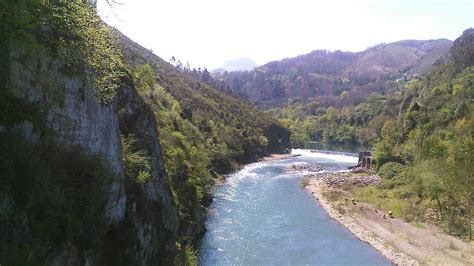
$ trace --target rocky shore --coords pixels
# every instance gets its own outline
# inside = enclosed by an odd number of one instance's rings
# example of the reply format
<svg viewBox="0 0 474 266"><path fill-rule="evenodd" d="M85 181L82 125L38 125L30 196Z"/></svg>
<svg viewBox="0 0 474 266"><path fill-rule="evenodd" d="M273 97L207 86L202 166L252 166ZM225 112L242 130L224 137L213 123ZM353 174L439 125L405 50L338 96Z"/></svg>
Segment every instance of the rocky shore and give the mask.
<svg viewBox="0 0 474 266"><path fill-rule="evenodd" d="M370 172L353 173L351 172L324 172L318 173L312 175L313 178L318 179L322 181L329 186L339 188L344 185L358 186L361 187L361 186L378 185L380 182L380 176Z"/></svg>
<svg viewBox="0 0 474 266"><path fill-rule="evenodd" d="M397 265L417 265L421 264L436 265L474 265L474 252L471 246L461 240L446 234L434 226L425 225L421 229L379 210L368 204L352 199L351 193L343 188L350 186L360 186L377 185L380 181L380 177L371 173L362 173L340 172L336 173L324 172L310 175L304 184L309 193L313 196L326 211L329 216L343 225L353 234L361 240L370 244L389 260Z"/></svg>

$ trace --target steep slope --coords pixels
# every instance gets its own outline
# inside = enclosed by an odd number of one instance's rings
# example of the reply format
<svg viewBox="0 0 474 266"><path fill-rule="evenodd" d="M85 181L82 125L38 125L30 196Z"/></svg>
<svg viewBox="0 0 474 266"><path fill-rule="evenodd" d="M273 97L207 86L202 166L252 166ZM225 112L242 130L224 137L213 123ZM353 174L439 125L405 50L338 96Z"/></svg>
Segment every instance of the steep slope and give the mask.
<svg viewBox="0 0 474 266"><path fill-rule="evenodd" d="M319 97L332 102L331 98L345 93L347 97L343 103L362 101L369 93L375 91L382 92L394 87L393 81L408 75L418 75L423 74L432 69L434 63L447 52L452 42L444 39L425 41L408 40L385 44L381 44L358 53L336 51L332 52L322 50L314 51L308 54L269 63L250 72L236 72L224 74L216 77L222 83L221 87L228 87L237 94L242 95L252 103L264 108L285 104L290 99L298 98L305 99Z"/></svg>
<svg viewBox="0 0 474 266"><path fill-rule="evenodd" d="M385 115L383 119L373 117L366 120L364 127L372 124L374 120L379 120L380 130L370 138L375 145L373 154L377 164L377 169L382 178L381 186L356 189L354 196L367 201L386 211L393 210L396 216L411 222L419 221L437 225L449 233L471 242L474 238L472 227L474 215L474 81L474 28L464 30L462 35L455 40L446 60L423 78L415 79L402 83L397 91L378 99L380 108L376 112Z"/></svg>
<svg viewBox="0 0 474 266"><path fill-rule="evenodd" d="M1 10L13 16L1 16L0 109L0 265L51 265L125 265L188 264L197 262L195 247L205 229L204 222L212 185L218 174L232 170L240 163L255 159L267 152L283 150L289 146L289 132L276 121L231 97L183 73L122 36L125 60L112 30L101 21L93 7L83 1L0 1Z"/></svg>
<svg viewBox="0 0 474 266"><path fill-rule="evenodd" d="M260 156L267 152L281 152L290 147L288 142L289 132L277 121L262 112L256 110L252 106L241 101L232 96L212 87L205 82L200 81L189 74L176 68L162 59L152 53L148 50L135 43L124 35L120 35L120 43L124 50L125 61L134 66L145 64L150 64L155 72L157 76L156 82L177 99L183 109L183 116L188 119L192 120L194 124L203 125L200 129L205 130L206 125L211 119L216 125L228 126L239 129L262 129L263 131L258 133L268 139L268 144L265 149L259 149L258 140L250 140L255 143L247 146L236 147L237 150L243 150L241 154L232 155L233 159L239 162L244 162L250 160L254 160L256 156ZM225 143L231 147L246 142L245 139L254 133L242 131L243 132L230 132L230 138L234 138Z"/></svg>
<svg viewBox="0 0 474 266"><path fill-rule="evenodd" d="M165 170L154 117L136 91L132 81L123 76L120 51L109 28L102 23L91 6L80 1L58 2L31 1L27 3L14 1L5 7L9 14L18 14L9 18L2 17L3 34L2 51L2 75L0 95L0 226L0 263L7 265L47 264L68 265L141 264L172 263L181 251L175 244L181 241L178 236L179 216ZM129 173L121 138L124 133L140 136L143 153L151 158L147 168L148 182L137 183ZM133 123L126 123L128 117L135 117Z"/></svg>
<svg viewBox="0 0 474 266"><path fill-rule="evenodd" d="M431 71L422 77L410 77L398 81L395 88L383 94L373 93L358 105L339 107L322 103L314 99L307 102L301 101L294 101L282 108L274 108L268 111L293 130L292 139L295 146L304 146L312 141L341 144L362 144L373 150L374 168L382 178L380 183L373 186L348 188L357 201L367 202L386 212L391 212L396 217L415 224L433 224L440 227L450 234L469 241L473 241L474 194L474 28L464 30L462 35L456 39L446 58ZM466 260L461 255L452 253L461 260ZM347 198L348 194L340 194Z"/></svg>

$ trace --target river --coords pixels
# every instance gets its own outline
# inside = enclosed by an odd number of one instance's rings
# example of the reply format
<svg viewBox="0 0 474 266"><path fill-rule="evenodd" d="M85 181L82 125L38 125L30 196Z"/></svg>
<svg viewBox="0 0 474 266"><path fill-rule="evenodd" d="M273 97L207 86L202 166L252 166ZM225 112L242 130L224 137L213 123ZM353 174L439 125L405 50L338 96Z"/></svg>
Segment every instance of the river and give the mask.
<svg viewBox="0 0 474 266"><path fill-rule="evenodd" d="M349 265L390 265L389 261L369 245L359 240L341 225L329 218L325 212L309 194L301 187L301 178L306 174L302 172L287 172L286 167L296 163L304 163L321 166L330 171L342 170L357 163L356 154L337 152L309 152L309 150L296 150L292 152L301 156L287 159L249 164L239 171L228 176L224 184L214 187L214 198L206 225L207 231L203 239L200 252L200 260L203 265Z"/></svg>

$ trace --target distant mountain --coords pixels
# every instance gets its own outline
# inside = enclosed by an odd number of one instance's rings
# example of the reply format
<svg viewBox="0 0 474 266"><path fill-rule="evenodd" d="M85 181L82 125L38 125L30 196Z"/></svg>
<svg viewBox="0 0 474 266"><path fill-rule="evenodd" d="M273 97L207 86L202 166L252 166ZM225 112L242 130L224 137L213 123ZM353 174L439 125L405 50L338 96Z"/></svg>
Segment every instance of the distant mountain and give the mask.
<svg viewBox="0 0 474 266"><path fill-rule="evenodd" d="M245 57L241 58L227 61L219 68L215 70L212 71L212 73L223 73L226 71L230 72L235 71L250 71L254 69L254 68L259 66L254 62L254 61L249 58Z"/></svg>
<svg viewBox="0 0 474 266"><path fill-rule="evenodd" d="M387 44L380 44L367 49L361 52L350 52L319 50L303 55L272 62L254 69L250 72L233 72L219 75L215 78L237 95L241 95L252 103L263 108L282 105L295 98L306 99L321 97L325 101L333 101L333 98L345 93L346 102L341 100L341 104L360 101L364 100L366 96L372 92L383 92L394 87L397 79L415 75L421 75L430 71L437 60L444 56L452 45L452 41L445 39L423 41L415 40L405 40Z"/></svg>

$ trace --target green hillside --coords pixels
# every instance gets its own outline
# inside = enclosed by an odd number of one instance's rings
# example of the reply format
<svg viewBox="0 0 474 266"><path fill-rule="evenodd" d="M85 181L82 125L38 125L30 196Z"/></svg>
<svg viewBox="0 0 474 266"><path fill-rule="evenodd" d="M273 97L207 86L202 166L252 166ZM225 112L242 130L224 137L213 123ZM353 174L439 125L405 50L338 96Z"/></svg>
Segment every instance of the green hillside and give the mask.
<svg viewBox="0 0 474 266"><path fill-rule="evenodd" d="M392 211L407 221L422 221L439 225L450 233L463 238L472 238L472 219L474 212L474 140L474 29L467 29L454 43L447 56L430 72L422 77L409 77L397 81L392 89L384 92L373 92L359 104L340 107L336 104L328 104L317 98L306 101L295 100L283 108L272 108L267 112L278 118L293 131L292 142L294 146L304 146L311 141L339 144L359 144L373 148L378 173L383 177L381 186L356 189L354 195L386 211Z"/></svg>
<svg viewBox="0 0 474 266"><path fill-rule="evenodd" d="M222 175L271 152L282 152L290 147L290 133L281 123L255 108L200 81L167 63L103 23L90 1L44 1L40 0L14 1L7 0L0 3L0 166L0 265L73 265L82 264L103 265L189 265L197 262L196 248L205 230L206 211L211 201L212 186Z"/></svg>
<svg viewBox="0 0 474 266"><path fill-rule="evenodd" d="M289 147L289 131L282 126L280 122L229 94L221 91L194 77L182 69L178 69L129 39L125 35L120 35L119 39L124 52L125 61L133 68L148 63L156 74L156 82L175 98L180 103L182 110L182 117L193 122L201 131L214 134L214 138L223 138L217 143L229 146L229 154L224 151L221 155L231 162L241 162L252 161L268 152L282 152Z"/></svg>

